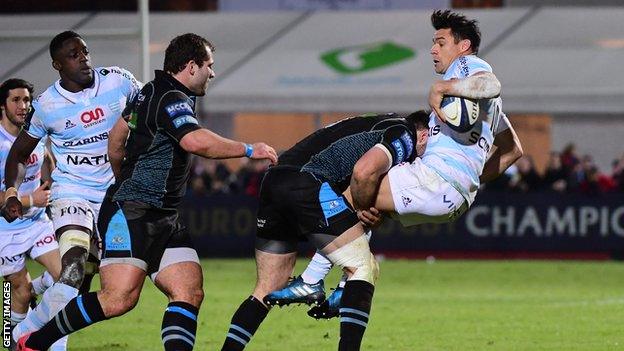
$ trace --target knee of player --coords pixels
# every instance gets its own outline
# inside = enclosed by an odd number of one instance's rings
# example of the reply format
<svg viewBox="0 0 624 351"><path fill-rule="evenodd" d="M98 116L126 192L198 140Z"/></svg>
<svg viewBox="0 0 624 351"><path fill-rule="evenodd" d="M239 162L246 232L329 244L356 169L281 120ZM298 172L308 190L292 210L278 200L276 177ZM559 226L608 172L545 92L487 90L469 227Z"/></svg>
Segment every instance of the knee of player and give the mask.
<svg viewBox="0 0 624 351"><path fill-rule="evenodd" d="M333 263L343 268L343 269L348 276L348 280L361 280L366 281L374 285L379 275L379 266L374 256L370 251L367 240L363 237L361 237L329 254L328 257Z"/></svg>
<svg viewBox="0 0 624 351"><path fill-rule="evenodd" d="M133 309L137 304L140 294L138 290L130 292L114 291L109 291L103 290L100 295L102 308L105 314L108 318L115 317L122 315Z"/></svg>
<svg viewBox="0 0 624 351"><path fill-rule="evenodd" d="M199 307L204 299L204 290L200 287L196 287L189 289L181 289L173 292L170 297L170 301L181 301L186 302L194 306Z"/></svg>

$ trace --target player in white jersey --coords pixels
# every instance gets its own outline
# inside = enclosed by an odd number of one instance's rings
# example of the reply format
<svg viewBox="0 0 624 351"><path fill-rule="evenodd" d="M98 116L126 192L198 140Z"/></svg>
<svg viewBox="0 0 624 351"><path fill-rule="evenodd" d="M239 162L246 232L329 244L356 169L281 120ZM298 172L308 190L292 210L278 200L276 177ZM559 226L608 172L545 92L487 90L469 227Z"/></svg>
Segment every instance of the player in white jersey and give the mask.
<svg viewBox="0 0 624 351"><path fill-rule="evenodd" d="M61 265L59 252L52 224L45 212L50 192L47 188L49 184L49 177L53 162L42 141L36 147L27 160L24 180L19 195L27 210L22 219L9 223L0 216L0 276L11 283L11 326L13 327L25 318L33 292L40 294L59 277ZM11 78L0 85L0 107L2 111L0 125L0 208L3 204L5 195L4 176L4 165L10 149L25 121L27 114L30 109L33 86L26 80ZM46 271L31 282L25 263L27 255L45 267ZM51 350L65 350L66 338L54 345ZM47 181L41 185L43 179Z"/></svg>
<svg viewBox="0 0 624 351"><path fill-rule="evenodd" d="M480 32L476 21L447 10L434 12L430 19L435 30L431 52L436 73L444 75L442 80L436 82L432 85L429 96L429 103L432 108L429 125L429 137L424 155L413 162L398 165L388 170L388 157L378 149L373 149L363 156L354 168L350 192L353 197L353 205L363 213L360 217L365 223L374 224L367 219L371 214L361 210L371 209L389 213L406 225L449 222L463 214L473 202L480 183L494 179L518 159L522 154L522 148L515 132L502 110L500 95L501 86L488 63L477 57L480 41ZM445 95L479 99L481 114L472 129L464 133L456 132L445 124L446 118L439 107ZM309 288L323 279L331 267L331 262L317 254L302 275L298 288ZM319 308L314 308L308 313L315 318L326 318L334 316L335 305L340 299L332 296Z"/></svg>
<svg viewBox="0 0 624 351"><path fill-rule="evenodd" d="M7 198L4 215L9 221L22 216L22 204L14 195L21 182L17 172L24 164L28 156L42 138L48 137L51 143L51 151L57 162L56 168L52 174L53 184L51 190L51 216L59 243L62 266L59 281L44 293L41 303L14 330L13 335L16 340L25 333L41 327L69 301L76 296L85 276L88 256L98 256L98 240L95 228L95 221L106 190L113 182L113 175L107 155L107 141L109 132L120 116L125 105L140 89L140 85L129 72L118 67L92 68L88 49L84 40L76 32L66 31L55 36L50 43L50 52L53 67L59 72L60 78L37 98L23 130L16 140L8 156L6 167Z"/></svg>

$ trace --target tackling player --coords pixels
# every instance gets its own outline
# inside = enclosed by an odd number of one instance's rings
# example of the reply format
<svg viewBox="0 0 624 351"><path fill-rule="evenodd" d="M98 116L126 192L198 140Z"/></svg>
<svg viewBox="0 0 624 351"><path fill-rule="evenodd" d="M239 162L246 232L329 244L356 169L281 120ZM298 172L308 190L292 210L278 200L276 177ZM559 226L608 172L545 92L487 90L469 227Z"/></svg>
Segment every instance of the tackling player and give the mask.
<svg viewBox="0 0 624 351"><path fill-rule="evenodd" d="M98 257L98 239L94 224L107 187L114 181L107 153L107 140L111 129L120 116L125 104L138 92L139 84L129 72L118 67L92 68L88 47L80 35L71 31L66 31L54 36L49 45L53 68L59 72L60 78L33 102L33 108L9 153L6 164L6 206L3 214L10 222L23 216L23 204L16 195L23 178L21 171L27 164L29 155L46 135L51 140L51 150L58 167L52 172L51 205L51 215L59 245L62 265L59 281L45 292L39 305L14 329L13 334L15 340L28 331L39 329L77 294L87 271L96 269L87 267L88 256Z"/></svg>

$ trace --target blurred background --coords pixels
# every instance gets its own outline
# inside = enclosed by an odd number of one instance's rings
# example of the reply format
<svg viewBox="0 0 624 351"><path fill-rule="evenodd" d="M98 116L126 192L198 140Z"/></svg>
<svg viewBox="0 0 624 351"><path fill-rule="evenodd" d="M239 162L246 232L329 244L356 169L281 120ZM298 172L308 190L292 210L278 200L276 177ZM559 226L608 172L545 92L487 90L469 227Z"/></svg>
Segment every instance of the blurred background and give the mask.
<svg viewBox="0 0 624 351"><path fill-rule="evenodd" d="M130 70L141 82L153 79L153 69L161 69L166 45L175 35L195 31L215 44L216 76L206 96L200 99L199 114L203 125L227 137L248 142L264 141L283 151L314 130L345 117L371 112L409 112L428 107L425 100L430 85L436 77L429 52L433 30L428 19L433 9L452 8L480 21L482 39L479 55L491 64L502 85L503 107L518 132L526 155L494 182L484 185L473 207L455 223L404 228L389 220L376 231L371 244L373 251L390 257L493 258L528 258L619 259L624 255L624 67L624 6L617 0L481 0L195 0L155 1L3 0L0 9L0 79L19 77L33 82L40 93L59 77L52 67L48 52L50 38L70 28L85 37L95 66L119 66ZM183 214L202 257L252 256L253 251L258 189L267 163L240 159L225 162L195 158Z"/></svg>

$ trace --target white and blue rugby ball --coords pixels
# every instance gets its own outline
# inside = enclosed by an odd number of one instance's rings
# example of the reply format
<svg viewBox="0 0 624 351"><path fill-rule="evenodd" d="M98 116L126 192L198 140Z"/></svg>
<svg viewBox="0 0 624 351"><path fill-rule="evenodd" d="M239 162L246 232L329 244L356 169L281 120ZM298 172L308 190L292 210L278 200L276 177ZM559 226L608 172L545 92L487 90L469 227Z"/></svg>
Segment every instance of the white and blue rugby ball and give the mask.
<svg viewBox="0 0 624 351"><path fill-rule="evenodd" d="M441 105L441 109L447 117L447 121L446 122L449 127L454 130L461 133L469 131L477 121L479 116L479 105L478 101L459 97L447 96L443 98Z"/></svg>

